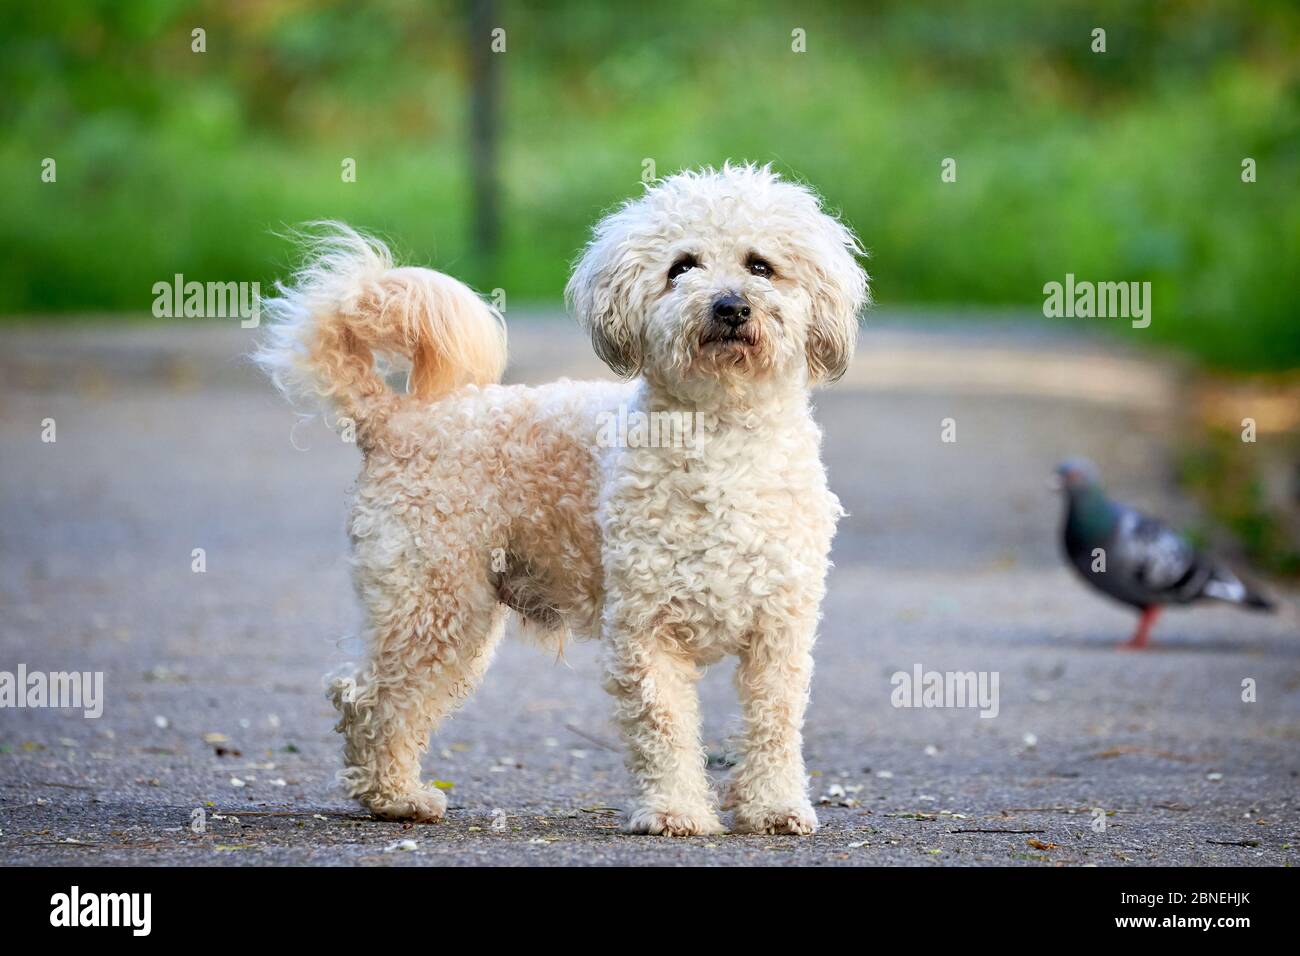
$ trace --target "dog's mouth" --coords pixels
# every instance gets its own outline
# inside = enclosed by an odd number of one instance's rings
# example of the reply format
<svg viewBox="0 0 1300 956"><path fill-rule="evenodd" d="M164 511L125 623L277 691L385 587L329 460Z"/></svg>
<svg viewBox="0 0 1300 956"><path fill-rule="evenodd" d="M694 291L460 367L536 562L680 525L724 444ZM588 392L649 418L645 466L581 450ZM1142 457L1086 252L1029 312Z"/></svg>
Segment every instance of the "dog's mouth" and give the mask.
<svg viewBox="0 0 1300 956"><path fill-rule="evenodd" d="M702 347L716 346L722 348L748 348L758 345L757 330L753 322L748 322L738 327L731 327L723 325L711 325L703 334L700 341Z"/></svg>

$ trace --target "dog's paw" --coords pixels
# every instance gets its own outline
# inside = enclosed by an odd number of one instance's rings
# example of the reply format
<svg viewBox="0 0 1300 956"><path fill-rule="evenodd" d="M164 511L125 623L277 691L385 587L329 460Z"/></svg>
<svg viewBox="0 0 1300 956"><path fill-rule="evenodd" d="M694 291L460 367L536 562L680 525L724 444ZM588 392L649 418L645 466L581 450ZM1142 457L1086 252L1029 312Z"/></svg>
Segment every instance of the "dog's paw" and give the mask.
<svg viewBox="0 0 1300 956"><path fill-rule="evenodd" d="M805 802L794 807L781 809L769 807L747 806L738 806L735 812L733 829L737 832L746 833L780 834L806 836L815 833L818 827L818 820L811 804Z"/></svg>
<svg viewBox="0 0 1300 956"><path fill-rule="evenodd" d="M389 796L371 796L363 798L363 802L373 815L381 819L399 821L410 821L424 823L434 823L440 821L445 815L447 807L447 798L441 791L434 789L420 789Z"/></svg>
<svg viewBox="0 0 1300 956"><path fill-rule="evenodd" d="M645 808L638 808L631 813L625 827L626 832L636 834L675 836L689 836L718 834L724 832L724 828L715 813L710 810L686 811L662 811Z"/></svg>

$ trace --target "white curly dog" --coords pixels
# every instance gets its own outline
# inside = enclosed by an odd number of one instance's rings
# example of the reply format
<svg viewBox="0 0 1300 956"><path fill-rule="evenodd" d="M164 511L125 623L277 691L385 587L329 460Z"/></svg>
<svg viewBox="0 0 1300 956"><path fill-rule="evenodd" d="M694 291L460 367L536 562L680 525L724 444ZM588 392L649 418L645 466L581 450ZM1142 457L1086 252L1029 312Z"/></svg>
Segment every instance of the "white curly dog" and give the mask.
<svg viewBox="0 0 1300 956"><path fill-rule="evenodd" d="M349 523L356 587L366 611L369 659L360 672L331 686L345 744L344 784L375 816L434 822L446 811L445 795L420 783L421 758L433 729L481 680L513 608L542 640L558 648L567 634L602 640L606 678L640 795L626 822L631 833L707 835L723 829L707 776L695 686L703 667L734 653L745 729L723 807L733 810L736 831L810 834L818 824L807 791L801 736L829 550L841 505L827 486L808 389L843 375L856 343L857 315L869 296L858 240L809 190L762 167L729 165L663 178L599 222L568 283L567 297L602 359L628 381L501 386L507 342L502 317L461 282L432 270L395 267L383 245L335 224L317 242L308 263L267 307L272 325L257 357L285 393L320 399L352 424L364 459ZM406 394L388 388L378 356L410 361Z"/></svg>

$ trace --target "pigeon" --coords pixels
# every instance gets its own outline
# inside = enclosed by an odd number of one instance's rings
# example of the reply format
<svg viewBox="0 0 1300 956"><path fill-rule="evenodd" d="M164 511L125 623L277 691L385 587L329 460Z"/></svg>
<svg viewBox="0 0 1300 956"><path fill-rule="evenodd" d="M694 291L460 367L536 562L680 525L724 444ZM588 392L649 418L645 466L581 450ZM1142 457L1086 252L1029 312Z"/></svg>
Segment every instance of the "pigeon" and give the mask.
<svg viewBox="0 0 1300 956"><path fill-rule="evenodd" d="M1091 585L1114 599L1139 609L1141 615L1134 635L1123 647L1137 650L1147 647L1151 628L1164 606L1213 599L1257 610L1273 610L1273 603L1241 580L1235 573L1197 549L1171 527L1124 504L1111 500L1100 485L1097 469L1087 460L1073 459L1060 464L1056 472L1067 501L1063 531L1063 545L1068 562Z"/></svg>

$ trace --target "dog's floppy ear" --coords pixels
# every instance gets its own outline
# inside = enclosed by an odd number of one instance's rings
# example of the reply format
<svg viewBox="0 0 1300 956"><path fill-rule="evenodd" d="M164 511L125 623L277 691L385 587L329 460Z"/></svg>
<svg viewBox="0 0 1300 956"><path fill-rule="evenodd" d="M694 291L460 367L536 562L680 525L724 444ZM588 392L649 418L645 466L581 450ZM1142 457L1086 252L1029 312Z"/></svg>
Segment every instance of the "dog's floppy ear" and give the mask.
<svg viewBox="0 0 1300 956"><path fill-rule="evenodd" d="M639 372L642 362L640 310L634 305L637 271L631 257L625 255L622 229L616 214L599 223L594 237L575 266L564 293L581 325L589 332L595 353L619 376L629 377Z"/></svg>
<svg viewBox="0 0 1300 956"><path fill-rule="evenodd" d="M814 274L809 293L811 297L811 319L807 335L807 357L810 381L816 384L835 382L846 372L855 348L858 329L858 314L869 301L868 275L857 260L865 253L852 231L837 220L824 215L826 232L814 261Z"/></svg>

